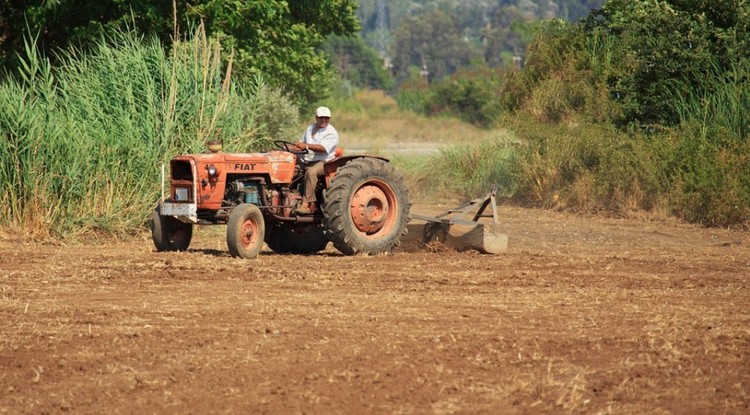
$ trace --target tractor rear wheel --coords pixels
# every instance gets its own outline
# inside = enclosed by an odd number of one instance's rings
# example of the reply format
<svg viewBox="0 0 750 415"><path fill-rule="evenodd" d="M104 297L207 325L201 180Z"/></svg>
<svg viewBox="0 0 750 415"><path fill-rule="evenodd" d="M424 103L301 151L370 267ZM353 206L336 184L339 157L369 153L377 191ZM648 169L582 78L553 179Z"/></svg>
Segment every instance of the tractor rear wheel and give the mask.
<svg viewBox="0 0 750 415"><path fill-rule="evenodd" d="M229 250L232 256L248 259L257 257L261 250L263 245L265 229L265 224L263 216L260 210L256 205L250 204L240 204L231 211L227 226L227 242Z"/></svg>
<svg viewBox="0 0 750 415"><path fill-rule="evenodd" d="M156 206L158 207L152 212L150 226L152 233L152 239L158 251L184 251L188 249L192 238L193 229L192 224L184 223L171 216L162 216L160 213L160 206Z"/></svg>
<svg viewBox="0 0 750 415"><path fill-rule="evenodd" d="M411 206L408 192L401 176L390 163L381 159L365 157L352 160L339 168L331 180L329 188L324 191L325 202L322 208L324 215L323 223L328 237L337 249L346 255L363 254L373 255L388 252L399 243L400 239L407 231L407 223L410 218L409 210Z"/></svg>
<svg viewBox="0 0 750 415"><path fill-rule="evenodd" d="M310 254L318 252L325 249L329 241L322 228L319 224L299 225L295 226L279 224L269 229L267 233L266 242L271 250L277 253L284 254Z"/></svg>

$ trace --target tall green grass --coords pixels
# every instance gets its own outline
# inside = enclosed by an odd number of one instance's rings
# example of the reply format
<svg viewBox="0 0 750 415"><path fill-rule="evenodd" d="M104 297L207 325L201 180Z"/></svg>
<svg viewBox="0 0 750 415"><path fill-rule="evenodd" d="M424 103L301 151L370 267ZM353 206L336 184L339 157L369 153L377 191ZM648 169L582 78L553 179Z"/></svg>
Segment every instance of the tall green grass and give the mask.
<svg viewBox="0 0 750 415"><path fill-rule="evenodd" d="M515 183L512 176L512 166L515 162L518 143L508 131L497 130L492 138L468 144L459 144L441 147L438 154L418 155L400 155L393 158L393 163L402 170L408 185L412 189L412 193L423 198L433 198L454 200L459 199L472 199L486 194L492 186L497 186L498 197L509 197L515 192Z"/></svg>
<svg viewBox="0 0 750 415"><path fill-rule="evenodd" d="M741 59L740 61L731 63L728 70L723 69L718 62L713 62L711 72L704 74L705 82L700 89L683 81L675 81L672 102L673 106L681 121L696 121L705 127L701 132L702 138L711 139L707 135L711 125L724 130L734 136L733 140L750 138L750 59Z"/></svg>
<svg viewBox="0 0 750 415"><path fill-rule="evenodd" d="M728 59L716 58L659 84L664 98L655 105L645 105L633 91L647 92L655 86L632 75L641 63L622 48L620 40L610 33L594 32L588 37L572 31L565 36L542 38L534 44L527 55L527 68L506 78L503 93L509 115L499 124L514 131L525 145L518 148L517 161L512 167L515 184L514 200L531 205L591 211L605 210L621 213L637 210L657 211L712 226L750 225L750 66L746 57L734 54ZM651 111L645 119L675 121L669 123L643 125L629 118L638 111Z"/></svg>
<svg viewBox="0 0 750 415"><path fill-rule="evenodd" d="M287 138L296 124L297 110L282 94L271 89L260 78L244 89L231 83L231 63L222 66L221 45L207 38L200 28L190 40L174 43L172 53L166 54L162 45L153 38L143 39L131 33L118 33L94 46L90 52L72 51L63 53L60 68L52 68L47 60L38 54L33 41L28 42L22 70L0 82L0 220L0 225L42 237L50 235L63 236L102 231L121 233L138 229L159 197L160 187L160 166L179 152L204 152L206 140L221 139L227 151L250 151L265 145L269 138Z"/></svg>
<svg viewBox="0 0 750 415"><path fill-rule="evenodd" d="M716 58L711 63L709 72L702 75L703 83L698 87L679 80L673 83L674 95L670 103L681 122L677 128L670 130L670 134L678 136L672 158L668 160L668 173L672 178L674 185L670 194L676 213L689 220L716 226L725 226L741 223L750 223L750 66L750 60L740 57L735 61L722 66Z"/></svg>
<svg viewBox="0 0 750 415"><path fill-rule="evenodd" d="M748 224L750 216L750 141L737 139L736 135L725 128L710 127L693 120L677 128L669 128L648 134L621 131L605 124L576 126L523 124L515 130L524 144L518 147L510 170L514 188L512 199L526 205L582 211L605 211L617 214L626 214L636 211L650 211L712 226L727 226Z"/></svg>

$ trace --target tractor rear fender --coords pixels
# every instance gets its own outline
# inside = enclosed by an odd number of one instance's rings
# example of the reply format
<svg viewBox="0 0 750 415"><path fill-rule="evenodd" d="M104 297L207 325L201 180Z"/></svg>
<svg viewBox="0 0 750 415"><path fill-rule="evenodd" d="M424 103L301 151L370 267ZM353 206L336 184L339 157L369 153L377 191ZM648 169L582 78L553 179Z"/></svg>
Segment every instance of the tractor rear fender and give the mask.
<svg viewBox="0 0 750 415"><path fill-rule="evenodd" d="M326 181L326 188L330 186L330 181L335 175L338 168L348 163L353 160L360 158L376 158L384 161L389 162L389 160L385 158L377 156L367 155L354 155L350 156L345 156L339 157L325 163L324 169L325 173Z"/></svg>

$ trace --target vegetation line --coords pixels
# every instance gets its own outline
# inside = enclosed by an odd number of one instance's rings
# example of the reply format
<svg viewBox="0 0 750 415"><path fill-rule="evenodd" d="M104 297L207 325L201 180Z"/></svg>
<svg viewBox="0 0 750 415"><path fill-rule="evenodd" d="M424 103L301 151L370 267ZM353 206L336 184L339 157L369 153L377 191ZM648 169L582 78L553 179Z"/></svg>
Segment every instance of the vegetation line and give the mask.
<svg viewBox="0 0 750 415"><path fill-rule="evenodd" d="M93 53L70 52L62 58L65 63L55 70L36 50L33 41L29 43L18 79L9 78L0 83L0 130L5 139L0 141L0 159L12 161L3 164L0 172L0 225L36 236L66 236L103 231L120 235L140 229L159 195L159 166L178 153L204 151L206 141L211 138L223 140L228 151L249 151L258 148L271 137L282 135L295 124L298 109L279 92L267 86L261 77L256 78L250 93L228 82L232 70L222 71L219 45L198 28L193 39L176 43L171 58L167 58L160 43L154 39L144 41L133 33L119 32L110 39L98 43Z"/></svg>

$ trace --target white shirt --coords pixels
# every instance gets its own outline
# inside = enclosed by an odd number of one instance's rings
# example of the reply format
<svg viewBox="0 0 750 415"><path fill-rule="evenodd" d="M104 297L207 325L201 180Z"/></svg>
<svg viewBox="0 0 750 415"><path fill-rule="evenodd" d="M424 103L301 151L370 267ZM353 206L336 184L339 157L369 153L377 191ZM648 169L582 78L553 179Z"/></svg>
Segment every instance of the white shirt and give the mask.
<svg viewBox="0 0 750 415"><path fill-rule="evenodd" d="M307 128L301 140L303 142L309 144L321 144L326 149L326 153L320 153L310 150L305 154L299 156L300 160L307 163L324 160L327 161L333 159L335 156L335 151L339 141L339 137L335 128L330 124L325 128L319 129L313 134L314 127L316 129L316 124L312 123Z"/></svg>

